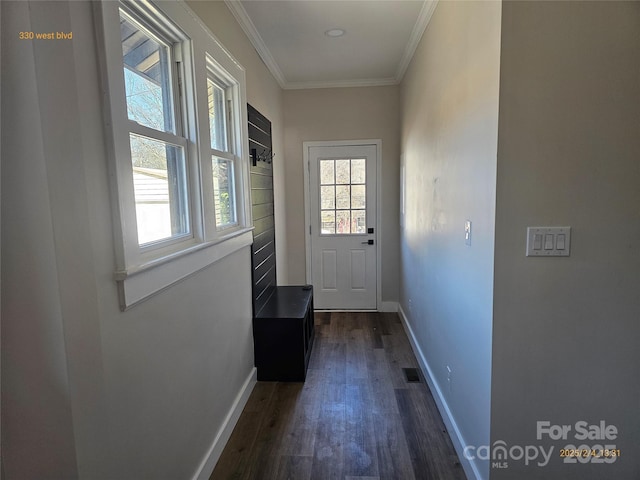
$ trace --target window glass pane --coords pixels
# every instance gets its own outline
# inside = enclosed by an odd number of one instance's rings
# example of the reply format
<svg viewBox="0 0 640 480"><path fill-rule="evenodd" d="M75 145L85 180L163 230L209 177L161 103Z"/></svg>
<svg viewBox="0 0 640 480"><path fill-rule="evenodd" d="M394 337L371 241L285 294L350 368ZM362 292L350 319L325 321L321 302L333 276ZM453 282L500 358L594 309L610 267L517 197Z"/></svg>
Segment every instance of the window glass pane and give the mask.
<svg viewBox="0 0 640 480"><path fill-rule="evenodd" d="M320 160L320 178L321 182L320 183L324 185L329 184L334 184L334 160Z"/></svg>
<svg viewBox="0 0 640 480"><path fill-rule="evenodd" d="M338 160L320 160L320 203L322 224L321 229L321 234L366 234L366 159L342 159Z"/></svg>
<svg viewBox="0 0 640 480"><path fill-rule="evenodd" d="M227 151L227 135L225 109L225 91L210 79L208 79L208 97L209 119L209 123L211 143L211 148L223 151Z"/></svg>
<svg viewBox="0 0 640 480"><path fill-rule="evenodd" d="M366 183L366 163L365 159L355 159L351 161L351 184L362 184Z"/></svg>
<svg viewBox="0 0 640 480"><path fill-rule="evenodd" d="M351 233L350 226L350 210L340 210L336 212L336 233L342 234L346 234Z"/></svg>
<svg viewBox="0 0 640 480"><path fill-rule="evenodd" d="M335 186L321 186L321 209L335 209Z"/></svg>
<svg viewBox="0 0 640 480"><path fill-rule="evenodd" d="M351 229L351 233L366 233L366 214L365 210L351 210L351 218L352 222Z"/></svg>
<svg viewBox="0 0 640 480"><path fill-rule="evenodd" d="M336 179L335 184L350 184L350 160L335 160L336 167L335 165L336 173Z"/></svg>
<svg viewBox="0 0 640 480"><path fill-rule="evenodd" d="M170 63L170 53L168 47L158 42L121 12L120 18L121 34L128 118L142 125L162 131L174 133L173 105L171 88Z"/></svg>
<svg viewBox="0 0 640 480"><path fill-rule="evenodd" d="M335 213L334 209L329 211L321 211L321 224L322 222L321 232L324 234L336 234L335 225Z"/></svg>
<svg viewBox="0 0 640 480"><path fill-rule="evenodd" d="M366 190L365 192L366 186L364 185L352 185L351 188L351 208L360 209L365 209L365 196Z"/></svg>
<svg viewBox="0 0 640 480"><path fill-rule="evenodd" d="M350 209L350 185L336 185L336 209Z"/></svg>
<svg viewBox="0 0 640 480"><path fill-rule="evenodd" d="M138 237L139 244L142 245L189 233L189 217L187 195L185 164L182 148L147 138L135 135L130 135L130 142L132 161Z"/></svg>
<svg viewBox="0 0 640 480"><path fill-rule="evenodd" d="M214 200L215 204L216 226L221 227L237 224L234 189L234 179L233 162L223 159L213 157L212 161Z"/></svg>
<svg viewBox="0 0 640 480"><path fill-rule="evenodd" d="M361 158L346 160L320 160L320 208L322 212L322 219L321 234L366 234L367 230L366 224L366 159Z"/></svg>

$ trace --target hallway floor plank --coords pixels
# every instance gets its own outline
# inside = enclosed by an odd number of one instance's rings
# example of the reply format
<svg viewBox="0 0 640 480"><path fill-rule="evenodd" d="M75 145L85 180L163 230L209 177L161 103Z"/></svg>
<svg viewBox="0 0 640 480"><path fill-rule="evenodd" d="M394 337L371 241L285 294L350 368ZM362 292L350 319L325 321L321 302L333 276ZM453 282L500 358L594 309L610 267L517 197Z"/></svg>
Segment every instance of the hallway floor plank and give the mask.
<svg viewBox="0 0 640 480"><path fill-rule="evenodd" d="M305 383L258 382L209 480L347 480L351 479L408 480L466 480L464 473L428 387L425 383L407 383L402 369L419 367L397 314L379 313L315 313L316 338Z"/></svg>

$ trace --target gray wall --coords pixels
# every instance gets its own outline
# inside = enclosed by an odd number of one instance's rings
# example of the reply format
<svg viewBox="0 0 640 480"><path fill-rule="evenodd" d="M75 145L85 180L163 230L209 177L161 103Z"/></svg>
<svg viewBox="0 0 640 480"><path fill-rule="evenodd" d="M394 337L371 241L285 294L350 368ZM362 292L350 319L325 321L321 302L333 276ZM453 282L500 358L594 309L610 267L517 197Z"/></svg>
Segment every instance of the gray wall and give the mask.
<svg viewBox="0 0 640 480"><path fill-rule="evenodd" d="M536 444L536 421L573 425L581 419L595 424L602 420L619 427L620 437L612 443L622 450L622 457L612 465L562 465L558 450L568 443L603 444L599 441L576 442L570 433L569 442L543 442L556 448L550 465L543 468L523 468L521 462L509 462L508 470L493 470L491 479L640 479L640 415L639 351L640 337L640 55L640 2L505 2L503 10L494 305L491 441L503 440L512 445ZM570 258L528 258L524 256L526 227L538 225L570 225L573 233Z"/></svg>
<svg viewBox="0 0 640 480"><path fill-rule="evenodd" d="M402 83L402 151L404 156L406 204L401 243L402 267L401 307L415 336L415 340L436 387L435 395L439 395L457 428L449 431L463 445L486 445L489 439L493 281L494 229L498 116L500 26L500 2L439 2ZM465 245L464 224L467 219L472 221L472 246ZM488 479L488 462L479 462L476 467ZM450 386L446 366L452 369Z"/></svg>
<svg viewBox="0 0 640 480"><path fill-rule="evenodd" d="M288 90L284 92L285 154L287 195L287 228L289 264L289 277L292 283L305 283L305 244L303 160L303 141L314 141L382 139L381 222L382 266L382 302L398 302L399 267L398 200L399 144L399 88L395 86L383 87L362 87L298 90Z"/></svg>
<svg viewBox="0 0 640 480"><path fill-rule="evenodd" d="M250 253L246 247L123 313L119 311L114 272L115 267L109 188L91 2L64 2L2 2L2 170L2 393L2 454L6 478L167 479L192 478L209 449L253 367ZM215 32L218 21L226 22L219 38L233 54L239 52L249 80L248 100L273 121L276 146L282 147L281 93L222 2L214 2L210 24ZM48 31L73 31L73 41L20 41L19 30Z"/></svg>

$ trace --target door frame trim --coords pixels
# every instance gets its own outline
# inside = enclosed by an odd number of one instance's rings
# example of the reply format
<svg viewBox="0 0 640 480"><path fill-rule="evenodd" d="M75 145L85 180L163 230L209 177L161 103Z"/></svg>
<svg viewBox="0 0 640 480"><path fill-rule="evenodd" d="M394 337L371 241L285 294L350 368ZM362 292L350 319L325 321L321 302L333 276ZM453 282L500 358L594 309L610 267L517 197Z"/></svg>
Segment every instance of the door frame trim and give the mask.
<svg viewBox="0 0 640 480"><path fill-rule="evenodd" d="M311 222L310 201L310 170L310 158L309 151L311 147L352 146L375 146L377 158L376 171L376 224L375 241L377 245L376 252L376 311L380 310L382 306L381 289L381 254L382 250L381 239L381 230L382 226L381 213L381 189L382 139L368 139L363 140L321 141L303 141L303 148L304 195L305 232L306 280L307 284L312 284L311 234L310 233Z"/></svg>

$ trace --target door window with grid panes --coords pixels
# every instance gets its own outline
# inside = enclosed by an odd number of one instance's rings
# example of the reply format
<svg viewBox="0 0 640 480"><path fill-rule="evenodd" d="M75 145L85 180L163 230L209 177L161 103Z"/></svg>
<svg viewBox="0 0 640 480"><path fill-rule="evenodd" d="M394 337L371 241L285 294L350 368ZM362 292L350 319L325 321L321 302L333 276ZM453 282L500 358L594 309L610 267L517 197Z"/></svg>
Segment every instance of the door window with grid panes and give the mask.
<svg viewBox="0 0 640 480"><path fill-rule="evenodd" d="M320 230L323 235L352 234L366 234L367 230L366 223L366 159L325 159L319 161L320 175L320 193L321 221Z"/></svg>

